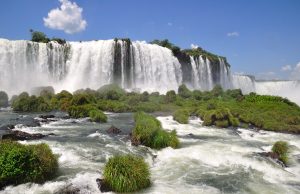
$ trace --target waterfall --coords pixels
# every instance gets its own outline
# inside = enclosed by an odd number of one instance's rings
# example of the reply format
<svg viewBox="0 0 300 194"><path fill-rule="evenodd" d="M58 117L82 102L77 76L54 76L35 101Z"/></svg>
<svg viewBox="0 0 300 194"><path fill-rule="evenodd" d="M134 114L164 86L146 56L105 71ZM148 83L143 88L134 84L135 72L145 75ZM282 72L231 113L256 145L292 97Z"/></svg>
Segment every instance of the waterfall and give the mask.
<svg viewBox="0 0 300 194"><path fill-rule="evenodd" d="M198 56L200 57L190 57L192 69L192 87L196 89L205 90L211 90L213 87L213 82L212 78L211 71L210 61L207 59L204 60L202 56Z"/></svg>
<svg viewBox="0 0 300 194"><path fill-rule="evenodd" d="M242 75L231 75L230 68L228 64L220 56L219 60L210 61L206 56L174 56L171 50L154 44L148 44L142 41L136 41L132 42L128 39L120 40L104 40L81 42L70 42L64 45L61 45L55 42L43 43L38 43L24 40L16 41L12 41L4 39L0 39L0 90L6 91L9 95L18 94L23 91L31 91L32 87L45 86L53 86L57 92L64 89L72 92L78 89L86 88L97 89L106 84L115 83L126 89L130 90L149 91L157 91L164 93L169 90L177 90L180 84L184 83L191 89L210 90L217 84L221 85L224 89L240 88L246 94L252 92L256 92L260 94L267 94L284 96L298 102L297 96L300 96L299 91L299 82L288 81L284 82L257 82L254 77Z"/></svg>
<svg viewBox="0 0 300 194"><path fill-rule="evenodd" d="M68 46L63 47L58 44L54 42L48 43L47 44L41 43L36 43L29 41L11 41L3 39L0 39L0 90L4 90L11 94L15 94L24 91L28 90L33 87L44 85L54 85L58 81L62 79L66 74L66 57L65 53L68 48Z"/></svg>
<svg viewBox="0 0 300 194"><path fill-rule="evenodd" d="M253 76L243 75L237 75L233 74L232 77L232 87L236 89L241 89L244 94L247 94L251 92L255 92L256 91L256 87L255 78Z"/></svg>
<svg viewBox="0 0 300 194"><path fill-rule="evenodd" d="M271 95L275 95L285 97L289 99L294 102L296 102L299 106L300 104L300 81L256 81L255 85L256 87L256 92L259 94Z"/></svg>
<svg viewBox="0 0 300 194"><path fill-rule="evenodd" d="M219 83L223 88L224 89L230 89L234 86L232 86L231 73L228 66L225 64L224 59L220 58L219 57L220 73L220 79Z"/></svg>

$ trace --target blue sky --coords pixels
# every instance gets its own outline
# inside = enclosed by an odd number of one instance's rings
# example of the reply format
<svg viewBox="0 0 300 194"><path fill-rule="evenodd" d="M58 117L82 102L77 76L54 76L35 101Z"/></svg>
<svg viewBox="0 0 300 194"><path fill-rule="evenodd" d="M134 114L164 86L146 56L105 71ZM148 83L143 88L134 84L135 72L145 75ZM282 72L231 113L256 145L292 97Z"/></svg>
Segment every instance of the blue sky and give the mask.
<svg viewBox="0 0 300 194"><path fill-rule="evenodd" d="M64 28L64 23L56 21L63 18L57 17L45 24L45 20L52 9L60 8L61 2L57 0L2 0L0 8L0 37L10 39L30 39L29 29L32 29L45 32L49 37L61 37L72 41L81 40L110 39L116 37L128 37L134 40L143 40L150 41L154 39L167 39L182 48L190 48L190 44L196 44L211 52L221 55L226 56L232 67L233 72L252 74L260 78L272 79L274 78L285 79L292 78L300 80L300 0L294 0L186 0L91 0L69 0L77 3L78 9L83 8L80 14L80 22L73 25L81 25L81 27L72 26L73 32L67 32L56 28ZM67 2L68 0L60 0Z"/></svg>

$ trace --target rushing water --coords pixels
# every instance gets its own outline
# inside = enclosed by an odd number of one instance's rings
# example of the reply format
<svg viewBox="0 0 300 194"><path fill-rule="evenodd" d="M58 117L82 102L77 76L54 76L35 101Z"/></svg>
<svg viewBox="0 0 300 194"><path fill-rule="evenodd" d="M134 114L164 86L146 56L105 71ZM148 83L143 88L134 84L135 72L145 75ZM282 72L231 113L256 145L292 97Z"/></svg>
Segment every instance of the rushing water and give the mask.
<svg viewBox="0 0 300 194"><path fill-rule="evenodd" d="M176 129L182 146L178 149L167 148L157 151L142 146L136 147L131 145L128 135L134 124L131 113L114 114L116 113L108 113L108 123L102 124L89 122L85 119L62 119L37 127L23 127L19 125L16 129L28 132L51 133L55 132L56 136L50 136L42 140L21 142L27 144L44 142L50 145L55 154L59 154L59 173L58 177L43 184L25 184L8 187L0 193L32 193L36 194L43 193L54 193L70 185L80 189L81 193L99 193L95 179L101 177L103 168L109 157L118 154L130 153L143 156L150 165L152 186L138 193L160 193L164 194L185 193L300 193L300 137L295 135L269 132L264 131L258 132L242 129L233 130L229 129L218 129L211 127L202 127L199 119L191 118L188 125L179 124L169 116L158 117L165 129ZM269 151L273 143L279 140L288 141L291 146L291 162L287 168L283 168L270 159L261 156L256 152ZM7 111L0 113L0 119L2 123L14 121L18 118L37 117L33 114L21 115ZM112 124L121 129L122 133L118 135L110 135L105 132Z"/></svg>

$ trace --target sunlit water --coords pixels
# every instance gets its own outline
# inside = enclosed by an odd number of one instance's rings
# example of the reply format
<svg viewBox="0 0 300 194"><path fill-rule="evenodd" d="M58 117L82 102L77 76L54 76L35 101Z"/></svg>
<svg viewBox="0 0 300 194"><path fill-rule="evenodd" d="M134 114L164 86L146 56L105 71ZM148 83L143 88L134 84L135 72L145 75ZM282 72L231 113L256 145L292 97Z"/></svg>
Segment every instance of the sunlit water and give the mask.
<svg viewBox="0 0 300 194"><path fill-rule="evenodd" d="M26 127L18 126L18 130L34 133L55 133L57 136L50 136L42 140L21 143L30 144L44 142L50 145L55 154L59 154L59 175L53 180L40 185L31 183L8 187L0 193L54 193L69 185L79 188L81 193L100 193L97 187L96 179L101 177L105 163L112 155L130 153L143 156L150 165L152 186L138 193L140 193L240 193L300 193L300 136L262 131L258 132L242 129L235 130L227 129L219 129L208 127L202 127L200 119L190 118L190 124L185 125L179 124L170 117L158 117L165 129L176 129L182 146L178 149L167 148L157 151L142 146L136 147L131 145L128 135L134 124L133 118L131 113L114 114L108 113L108 124L99 124L90 122L85 119L62 119L37 127ZM273 143L279 140L288 141L291 146L291 162L288 168L283 168L272 160L260 156L256 152L269 151ZM0 123L6 123L18 117L34 117L38 115L20 115L6 111L0 113ZM106 131L112 124L124 131L119 135L109 135Z"/></svg>

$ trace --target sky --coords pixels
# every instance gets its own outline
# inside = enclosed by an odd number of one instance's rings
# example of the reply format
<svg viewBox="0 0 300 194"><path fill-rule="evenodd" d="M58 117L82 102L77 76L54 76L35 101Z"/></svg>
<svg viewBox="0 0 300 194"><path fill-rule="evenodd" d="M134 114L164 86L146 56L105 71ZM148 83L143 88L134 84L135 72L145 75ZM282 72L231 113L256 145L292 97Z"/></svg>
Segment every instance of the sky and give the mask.
<svg viewBox="0 0 300 194"><path fill-rule="evenodd" d="M71 41L81 41L120 38L129 38L133 40L144 40L149 42L154 39L167 39L182 48L189 48L193 45L197 45L213 53L226 57L231 66L234 73L255 75L259 79L300 79L300 0L194 0L91 0L1 0L0 13L0 38L16 40L23 39L30 39L29 29L40 30L50 37L59 37Z"/></svg>

